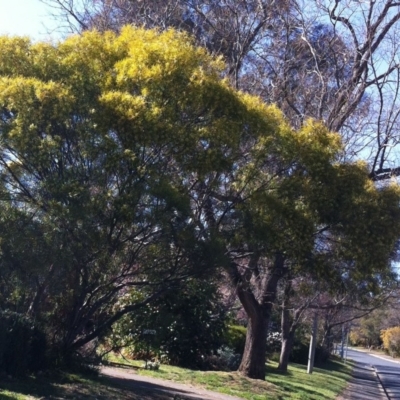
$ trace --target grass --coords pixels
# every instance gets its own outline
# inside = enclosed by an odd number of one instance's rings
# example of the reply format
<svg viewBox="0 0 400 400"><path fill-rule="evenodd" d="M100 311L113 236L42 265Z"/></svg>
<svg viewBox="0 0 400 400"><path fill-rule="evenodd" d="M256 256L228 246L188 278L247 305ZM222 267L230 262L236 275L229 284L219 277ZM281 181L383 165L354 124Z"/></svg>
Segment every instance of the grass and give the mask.
<svg viewBox="0 0 400 400"><path fill-rule="evenodd" d="M92 374L88 375L74 374L59 372L60 373L36 377L28 377L21 379L0 379L0 400L7 400L14 399L18 400L49 399L87 399L106 400L110 399L131 400L149 400L158 398L151 395L145 389L138 390L134 393L124 386L116 384L112 380Z"/></svg>
<svg viewBox="0 0 400 400"><path fill-rule="evenodd" d="M84 379L73 374L62 373L51 376L28 377L19 379L15 378L3 378L0 382L0 399L32 399L45 396L46 397L53 396L57 397L73 395L76 389L81 385L85 384Z"/></svg>
<svg viewBox="0 0 400 400"><path fill-rule="evenodd" d="M344 388L350 376L351 367L336 361L330 361L322 368L315 368L312 375L307 375L305 366L294 364L290 366L287 374L281 374L276 369L277 364L272 362L267 365L267 381L253 380L241 376L236 373L220 372L204 372L162 365L159 371L142 370L143 362L122 360L126 364L135 367L134 373L192 385L250 400L281 400L285 399L310 400L322 400L335 399ZM138 400L157 399L154 394L145 389L133 392L111 379L92 375L88 376L64 373L21 379L0 379L0 400L17 399L93 399L102 400L113 398ZM114 358L110 361L122 361ZM162 396L159 399L171 398Z"/></svg>
<svg viewBox="0 0 400 400"><path fill-rule="evenodd" d="M349 363L345 364L336 360L329 361L321 368L315 368L312 375L307 374L306 366L297 364L290 364L287 374L283 374L276 370L277 362L267 362L266 381L252 380L233 372L203 372L170 366L162 365L158 371L152 371L141 368L144 363L140 361L123 360L123 364L128 364L136 368L135 373L153 377L202 387L206 389L252 400L264 400L268 399L275 400L287 399L308 400L322 400L335 399L338 395L345 388L350 377L352 367ZM110 360L119 362L122 360L115 358Z"/></svg>

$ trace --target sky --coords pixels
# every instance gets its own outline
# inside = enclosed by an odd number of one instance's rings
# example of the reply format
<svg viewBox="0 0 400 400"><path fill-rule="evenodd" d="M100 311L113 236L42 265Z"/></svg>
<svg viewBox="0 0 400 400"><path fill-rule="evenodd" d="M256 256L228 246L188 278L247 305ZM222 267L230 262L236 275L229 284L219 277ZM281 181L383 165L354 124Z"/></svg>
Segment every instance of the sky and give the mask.
<svg viewBox="0 0 400 400"><path fill-rule="evenodd" d="M22 36L29 36L35 40L47 40L56 37L54 33L54 28L56 28L56 22L48 15L51 11L48 6L45 5L38 0L0 0L0 35L4 34ZM49 35L49 31L53 31L53 33Z"/></svg>

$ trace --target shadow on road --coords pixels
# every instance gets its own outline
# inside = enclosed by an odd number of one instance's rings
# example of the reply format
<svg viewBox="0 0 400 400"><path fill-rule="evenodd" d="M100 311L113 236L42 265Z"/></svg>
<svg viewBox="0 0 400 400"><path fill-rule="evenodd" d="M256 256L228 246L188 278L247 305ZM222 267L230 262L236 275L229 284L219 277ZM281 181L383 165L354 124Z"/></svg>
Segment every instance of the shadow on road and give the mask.
<svg viewBox="0 0 400 400"><path fill-rule="evenodd" d="M381 390L379 381L370 365L368 365L356 362L353 371L352 378L348 387L345 391L339 398L345 400L373 400L386 399L386 397L382 390Z"/></svg>

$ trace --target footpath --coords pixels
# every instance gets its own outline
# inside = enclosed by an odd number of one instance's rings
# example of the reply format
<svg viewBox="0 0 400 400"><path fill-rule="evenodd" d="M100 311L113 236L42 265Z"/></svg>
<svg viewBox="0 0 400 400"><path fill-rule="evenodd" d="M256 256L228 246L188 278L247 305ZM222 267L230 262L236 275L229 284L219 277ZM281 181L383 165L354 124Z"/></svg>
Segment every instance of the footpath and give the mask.
<svg viewBox="0 0 400 400"><path fill-rule="evenodd" d="M375 369L370 365L358 362L354 362L354 367L352 377L347 388L345 390L336 400L387 400L388 398L376 373ZM379 359L388 360L391 362L400 363L400 362L395 360L391 357L380 353L363 349L357 348L356 351L362 352Z"/></svg>
<svg viewBox="0 0 400 400"><path fill-rule="evenodd" d="M368 365L360 363L355 363L352 376L348 386L345 390L336 400L388 400L377 377L372 367Z"/></svg>

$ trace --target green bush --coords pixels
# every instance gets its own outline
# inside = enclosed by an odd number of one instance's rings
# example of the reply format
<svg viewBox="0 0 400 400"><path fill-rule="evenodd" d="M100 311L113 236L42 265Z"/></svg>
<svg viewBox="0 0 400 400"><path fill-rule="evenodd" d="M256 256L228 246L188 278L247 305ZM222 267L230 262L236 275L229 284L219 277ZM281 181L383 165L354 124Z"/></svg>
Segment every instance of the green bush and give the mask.
<svg viewBox="0 0 400 400"><path fill-rule="evenodd" d="M225 333L224 338L224 345L229 348L233 350L235 353L242 354L244 350L246 337L246 331L247 331L246 327L238 325L229 325Z"/></svg>
<svg viewBox="0 0 400 400"><path fill-rule="evenodd" d="M33 321L21 314L8 311L0 311L0 372L12 375L22 375L28 372L35 372L45 367L46 363L46 341L44 333L40 329L34 325Z"/></svg>
<svg viewBox="0 0 400 400"><path fill-rule="evenodd" d="M309 349L309 343L300 342L296 342L293 347L292 351L289 358L290 362L292 362L300 364L307 365L308 361ZM329 353L325 349L318 345L315 350L315 356L314 360L315 364L322 364L327 361L329 357Z"/></svg>
<svg viewBox="0 0 400 400"><path fill-rule="evenodd" d="M290 362L301 364L305 364L305 366L308 362L309 347L306 343L300 342L295 342L292 349L291 353L289 357Z"/></svg>
<svg viewBox="0 0 400 400"><path fill-rule="evenodd" d="M217 352L217 354L210 355L205 357L202 365L203 369L207 370L222 371L233 371L237 370L241 362L242 354L236 353L230 348L223 346Z"/></svg>
<svg viewBox="0 0 400 400"><path fill-rule="evenodd" d="M197 369L207 369L204 361L208 356L216 355L218 350L224 345L224 337L226 326L226 316L217 285L211 282L192 279L182 283L172 291L168 292L150 304L135 313L127 315L114 325L111 333L102 342L107 347L117 348L129 347L131 358L145 358L147 354L147 341L149 341L151 356L161 355L172 365ZM148 337L142 333L148 330L154 330L155 334Z"/></svg>

